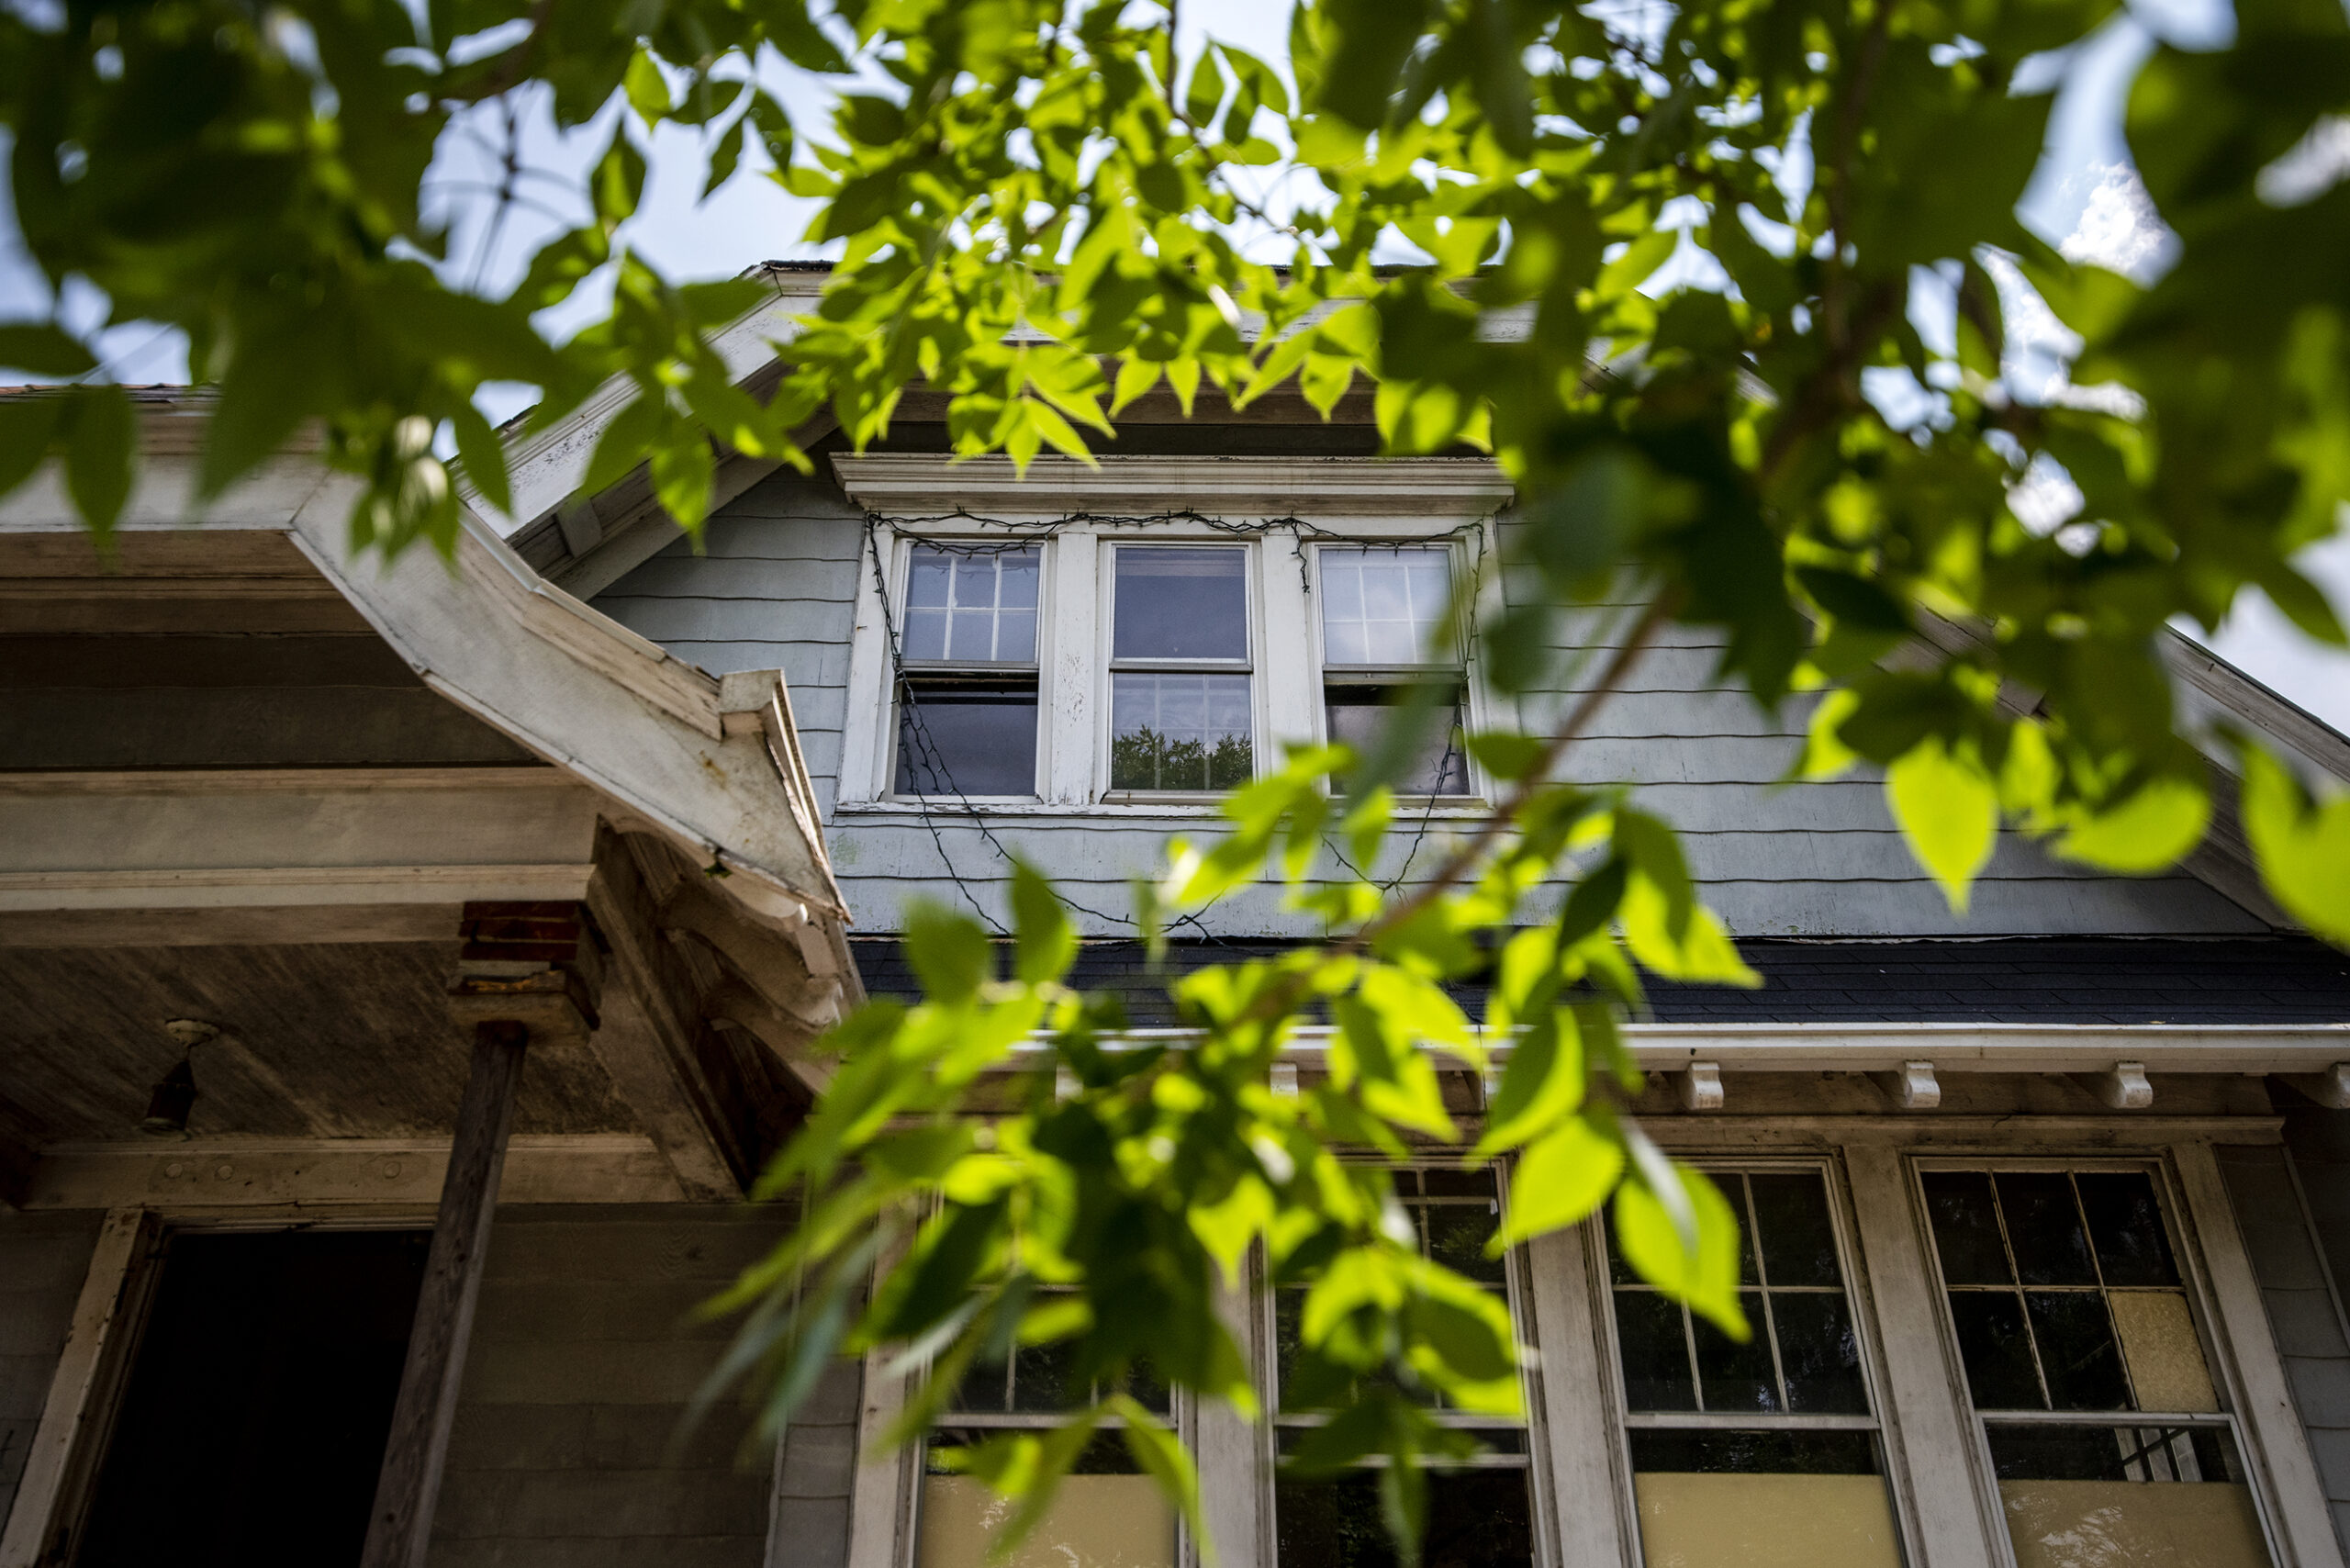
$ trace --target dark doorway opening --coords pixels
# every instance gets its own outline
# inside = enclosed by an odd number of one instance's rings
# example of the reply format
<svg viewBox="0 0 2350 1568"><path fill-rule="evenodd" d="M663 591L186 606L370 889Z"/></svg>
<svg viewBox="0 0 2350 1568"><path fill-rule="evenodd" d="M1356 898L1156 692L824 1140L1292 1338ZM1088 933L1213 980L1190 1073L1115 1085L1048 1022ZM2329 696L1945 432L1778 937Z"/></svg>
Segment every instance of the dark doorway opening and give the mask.
<svg viewBox="0 0 2350 1568"><path fill-rule="evenodd" d="M429 1245L429 1232L286 1232L236 1234L179 1233L168 1238L157 1293L95 1486L78 1568L292 1564L332 1568L359 1562Z"/></svg>

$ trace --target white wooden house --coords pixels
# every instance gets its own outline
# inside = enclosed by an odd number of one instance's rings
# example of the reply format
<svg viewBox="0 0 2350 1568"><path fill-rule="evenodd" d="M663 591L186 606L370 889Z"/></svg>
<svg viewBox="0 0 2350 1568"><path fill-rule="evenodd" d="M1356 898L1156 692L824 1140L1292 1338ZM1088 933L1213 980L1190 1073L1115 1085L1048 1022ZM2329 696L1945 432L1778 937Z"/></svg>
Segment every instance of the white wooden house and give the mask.
<svg viewBox="0 0 2350 1568"><path fill-rule="evenodd" d="M1124 991L1137 1025L1169 1023L1125 916L1171 834L1213 833L1213 794L1292 740L1359 734L1394 687L1434 685L1468 724L1544 725L1615 632L1603 609L1572 638L1555 694L1504 705L1467 649L1431 648L1429 605L1476 579L1494 610L1528 587L1499 571L1509 487L1479 457L1381 462L1361 399L1326 422L1295 400L1132 407L1099 465L949 461L937 402L910 396L887 444L858 455L826 439L813 476L731 454L699 548L632 482L575 494L616 387L565 426L515 444L517 516L473 520L453 576L421 557L384 575L339 553L340 498L296 456L222 516L179 533L166 454L118 577L99 577L54 497L19 496L0 516L0 1100L12 1160L0 1245L0 1567L267 1551L298 1461L318 1562L357 1560L373 1495L410 1509L379 1532L414 1562L978 1568L985 1510L966 1482L876 1441L905 1390L887 1363L842 1368L778 1454L744 1456L724 1423L673 1437L719 1342L685 1312L789 1220L730 1203L821 1073L800 1048L831 1007L911 986L892 935L917 896L1002 918L1010 854L1040 866L1080 908L1084 982ZM1908 858L1870 778L1783 788L1805 713L1763 714L1717 681L1706 637L1683 633L1644 659L1567 764L1579 778L1630 783L1684 830L1707 892L1770 983L1755 993L1667 989L1633 1029L1653 1136L1714 1169L1750 1222L1752 1345L1732 1347L1619 1273L1599 1227L1548 1238L1490 1275L1536 1352L1525 1424L1487 1424L1485 1459L1434 1481L1433 1564L2300 1567L2350 1562L2350 962L2293 932L2262 895L2232 825L2175 873L2113 878L2003 841L1963 922ZM1309 1487L1278 1473L1279 1441L1214 1408L1175 1410L1201 1461L1210 1540L1186 1539L1135 1475L1079 1475L1022 1568L1366 1568L1385 1562L1368 1475ZM2183 641L2169 649L2187 722L2245 724L2319 774L2350 779L2350 743ZM529 1019L502 1187L466 1160L464 1042L444 992L494 1058L518 983L568 1000ZM1375 876L1409 879L1489 798L1473 765L1439 748ZM1509 1173L1429 1169L1404 1179L1427 1245L1463 1258L1508 1199ZM1298 937L1270 891L1245 892L1176 934L1179 963ZM822 278L773 267L777 300L724 342L746 386L773 377L772 337ZM955 1417L969 1431L1036 1420L1063 1391L1024 1360ZM1276 1406L1284 1303L1243 1291L1232 1309ZM198 1089L182 1139L142 1137L150 1100L185 1061ZM224 1428L203 1367L287 1391ZM480 1260L444 1278L418 1238L435 1208Z"/></svg>

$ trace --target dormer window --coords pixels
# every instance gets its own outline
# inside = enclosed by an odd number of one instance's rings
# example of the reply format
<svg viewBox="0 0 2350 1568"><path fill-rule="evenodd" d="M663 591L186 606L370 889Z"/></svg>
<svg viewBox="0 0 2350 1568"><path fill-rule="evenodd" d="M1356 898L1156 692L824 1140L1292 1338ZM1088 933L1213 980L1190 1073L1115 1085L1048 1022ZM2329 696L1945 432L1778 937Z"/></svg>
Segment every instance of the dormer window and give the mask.
<svg viewBox="0 0 2350 1568"><path fill-rule="evenodd" d="M1035 797L1038 745L1037 623L1040 605L1041 546L976 543L966 546L918 544L910 551L900 638L895 794L1018 799Z"/></svg>
<svg viewBox="0 0 2350 1568"><path fill-rule="evenodd" d="M1377 748L1383 725L1393 710L1419 699L1434 709L1421 727L1421 742L1394 785L1399 795L1466 795L1469 791L1468 763L1460 740L1464 716L1465 659L1448 624L1452 591L1450 552L1445 545L1323 545L1315 552L1319 565L1324 710L1326 737L1368 755Z"/></svg>
<svg viewBox="0 0 2350 1568"><path fill-rule="evenodd" d="M1247 782L1253 774L1253 716L1247 549L1240 546L1189 546L1115 544L1112 651L1109 788L1113 791L1179 792L1224 790Z"/></svg>

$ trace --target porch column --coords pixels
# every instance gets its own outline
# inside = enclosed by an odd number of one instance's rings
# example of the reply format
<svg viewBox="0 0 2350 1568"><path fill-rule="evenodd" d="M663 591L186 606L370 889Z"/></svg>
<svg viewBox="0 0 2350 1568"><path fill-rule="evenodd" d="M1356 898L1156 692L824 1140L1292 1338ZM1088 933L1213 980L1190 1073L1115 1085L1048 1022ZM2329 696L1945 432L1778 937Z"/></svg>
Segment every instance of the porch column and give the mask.
<svg viewBox="0 0 2350 1568"><path fill-rule="evenodd" d="M594 1028L595 945L583 937L585 918L576 903L479 903L464 906L464 946L449 1002L455 1017L473 1025L473 1050L363 1556L363 1568L423 1568L487 1255L523 1057L532 1036L583 1036Z"/></svg>

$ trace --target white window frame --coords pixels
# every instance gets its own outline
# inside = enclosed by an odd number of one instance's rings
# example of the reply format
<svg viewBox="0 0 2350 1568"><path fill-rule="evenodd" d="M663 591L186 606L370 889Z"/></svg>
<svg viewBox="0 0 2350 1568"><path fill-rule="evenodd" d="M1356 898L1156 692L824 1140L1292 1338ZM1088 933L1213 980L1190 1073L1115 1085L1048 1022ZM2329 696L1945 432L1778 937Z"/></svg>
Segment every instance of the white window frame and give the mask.
<svg viewBox="0 0 2350 1568"><path fill-rule="evenodd" d="M1048 686L1054 612L1054 541L1034 540L1040 555L1034 668L1038 690L1037 734L1034 765L1035 790L1022 795L947 794L922 797L899 793L895 789L901 726L899 720L897 685L901 675L924 676L984 671L985 666L949 660L910 661L887 655L902 647L913 560L918 547L931 543L951 548L957 544L1006 545L1018 542L1009 530L989 533L896 536L893 558L889 564L890 624L884 650L887 668L879 700L885 713L880 776L876 781L876 800L912 804L918 801L983 803L1033 803L1045 798L1053 740ZM1029 666L1008 663L998 666L1008 676L1017 676Z"/></svg>
<svg viewBox="0 0 2350 1568"><path fill-rule="evenodd" d="M1165 803L1195 805L1214 793L1196 790L1120 790L1112 788L1113 677L1119 673L1186 673L1242 675L1248 680L1252 777L1264 772L1268 760L1269 689L1273 682L1265 654L1267 590L1261 580L1269 553L1261 537L1238 537L1193 526L1181 531L1109 530L1096 532L1097 650L1093 688L1100 721L1092 724L1094 769L1091 797L1110 804ZM1246 600L1244 618L1249 645L1244 659L1120 658L1114 654L1117 554L1120 551L1203 547L1231 549L1241 554Z"/></svg>
<svg viewBox="0 0 2350 1568"><path fill-rule="evenodd" d="M1300 543L1307 556L1311 590L1306 609L1313 661L1311 692L1315 739L1328 742L1326 692L1334 671L1326 654L1322 608L1325 601L1322 561L1325 551L1443 545L1456 594L1461 584L1475 585L1476 555L1473 538L1461 535L1457 526L1443 532L1386 538L1315 539ZM1487 728L1487 703L1478 668L1477 651L1465 629L1457 629L1453 660L1448 663L1338 666L1335 673L1341 678L1383 679L1385 684L1408 684L1417 680L1457 678L1461 686L1460 720L1471 734ZM1399 795L1399 800L1423 807L1482 807L1489 800L1489 778L1465 750L1460 755L1467 787L1461 794ZM1487 553L1497 549L1497 540L1485 540Z"/></svg>
<svg viewBox="0 0 2350 1568"><path fill-rule="evenodd" d="M1139 523L1062 522L1046 543L1039 632L1040 752L1037 798L978 801L990 816L1214 817L1218 809L1211 793L1112 792L1108 787L1112 550L1122 543L1240 545L1249 556L1253 754L1259 771L1278 767L1286 743L1319 744L1325 728L1319 609L1313 593L1316 543L1449 543L1456 574L1469 571L1478 553L1465 529L1483 528L1486 555L1498 547L1492 518L1512 495L1506 478L1483 458L1102 458L1097 470L1066 459L1038 458L1022 479L1007 461L909 454L840 455L834 462L847 493L878 515L952 518L952 523L876 529L890 610L901 614L912 537L996 541L1043 536L1046 527L1079 512L1142 517L1184 508L1219 520L1221 526L1175 518ZM836 812L909 816L935 808L938 801L894 798L896 717L883 594L869 554L860 560ZM1472 764L1470 794L1415 799L1414 815L1482 817L1488 808ZM1465 712L1472 728L1488 721L1472 650L1464 650ZM1498 582L1483 585L1487 601L1498 602Z"/></svg>
<svg viewBox="0 0 2350 1568"><path fill-rule="evenodd" d="M2001 1522L1989 1541L2002 1568L2015 1565L1987 1439L1987 1424L1974 1404L1949 1307L1939 1250L1928 1216L1921 1177L1930 1171L2132 1171L2150 1174L2211 1380L2222 1407L2220 1417L2198 1423L2223 1427L2235 1443L2271 1562L2281 1568L2311 1560L2291 1549L2293 1531L2282 1513L2284 1495L2269 1455L2276 1439L2275 1412L2264 1412L2244 1374L2252 1367L2234 1341L2255 1336L2282 1391L2282 1369L2268 1334L2266 1312L2235 1233L2232 1210L2215 1215L2192 1200L2178 1165L2210 1159L2209 1145L2195 1145L2181 1161L2165 1156L2165 1151L2054 1153L2041 1149L1916 1155L1905 1161L1907 1184L1935 1305L1940 1343L1953 1376L1953 1395L1964 1417L1968 1465L1986 1518ZM2254 1317L2243 1317L2239 1304L2224 1303L2210 1264L2227 1261L2206 1255L2207 1241L2212 1253L2231 1252L2244 1266ZM2129 1426L2131 1412L2052 1411L2042 1418L2053 1425ZM2285 1422L2298 1423L2289 1398L2281 1406ZM2297 1426L2288 1438L2297 1450L2306 1443ZM2214 1161L2210 1179L2220 1181ZM2215 1234L2224 1215L2225 1233Z"/></svg>
<svg viewBox="0 0 2350 1568"><path fill-rule="evenodd" d="M1883 1353L1843 1161L1830 1154L1687 1154L1687 1162L1707 1172L1814 1173L1823 1179L1845 1297L1861 1350L1860 1368L1869 1409L1865 1416L1751 1415L1710 1412L1637 1413L1628 1409L1604 1220L1595 1215L1581 1227L1587 1237L1588 1280L1605 1375L1603 1385L1615 1472L1620 1482L1617 1513L1625 1535L1625 1562L1635 1565L1644 1562L1630 1447L1632 1429L1867 1430L1875 1437L1885 1490L1904 1563L1937 1561L1923 1551L1902 1468Z"/></svg>

